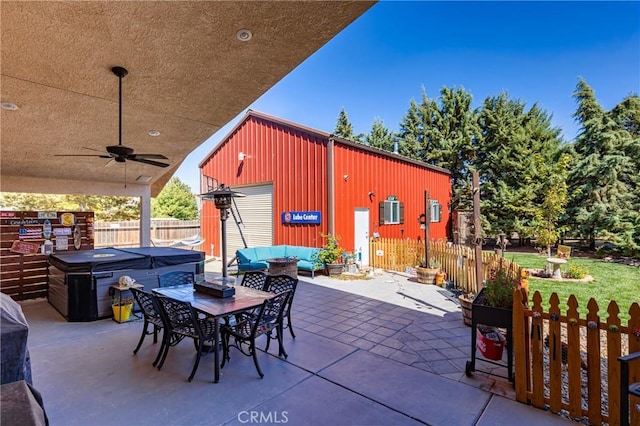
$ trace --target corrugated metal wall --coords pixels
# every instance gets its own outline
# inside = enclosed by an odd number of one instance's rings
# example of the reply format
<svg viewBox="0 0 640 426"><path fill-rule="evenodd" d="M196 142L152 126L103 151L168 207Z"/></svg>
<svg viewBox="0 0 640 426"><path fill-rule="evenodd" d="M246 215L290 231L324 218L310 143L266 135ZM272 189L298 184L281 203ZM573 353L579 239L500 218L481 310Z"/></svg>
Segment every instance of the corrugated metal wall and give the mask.
<svg viewBox="0 0 640 426"><path fill-rule="evenodd" d="M424 238L424 233L418 222L418 217L424 210L424 191L428 190L431 199L437 199L441 205L442 221L430 225L430 235L432 239L446 238L449 227L449 209L451 186L451 180L449 174L390 157L381 153L360 150L349 145L342 144L336 141L334 151L335 165L334 169L336 201L335 218L336 234L341 236L341 245L351 251L354 244L353 237L354 208L368 208L370 212L370 225L369 236L377 232L384 238ZM379 202L387 199L390 195L397 196L397 200L404 203L404 224L379 225ZM370 191L376 195L369 197Z"/></svg>
<svg viewBox="0 0 640 426"><path fill-rule="evenodd" d="M329 231L329 183L327 175L328 161L327 149L328 135L260 113L250 112L201 164L202 174L216 178L220 182L231 187L269 183L273 183L273 197L274 243L321 247L324 242L320 235ZM424 235L417 218L424 210L424 190L429 190L430 198L438 200L442 208L442 222L430 224L430 238L444 238L448 236L451 181L448 173L405 161L371 150L365 150L337 140L334 147L335 233L341 236L341 245L348 250L354 250L354 209L368 207L370 216L369 236L378 231L381 237L421 239ZM212 202L204 202L201 215L203 236L209 246L215 243L215 255L220 257L219 214ZM390 195L397 196L399 201L404 203L404 224L379 226L379 203ZM281 223L281 214L286 211L321 211L322 225L285 225ZM242 161L237 160L240 152L248 156ZM373 192L375 196L369 197L369 192Z"/></svg>
<svg viewBox="0 0 640 426"><path fill-rule="evenodd" d="M268 183L273 183L274 244L285 244L311 246L321 246L323 241L319 238L320 231L326 232L327 196L327 171L326 138L256 117L251 116L231 133L202 165L202 174L213 177L228 186ZM212 202L203 202L201 215L203 236L207 242L215 243L215 255L220 257L219 226L219 214ZM280 219L282 211L322 211L323 225L282 225ZM240 151L248 156L242 162L237 159Z"/></svg>

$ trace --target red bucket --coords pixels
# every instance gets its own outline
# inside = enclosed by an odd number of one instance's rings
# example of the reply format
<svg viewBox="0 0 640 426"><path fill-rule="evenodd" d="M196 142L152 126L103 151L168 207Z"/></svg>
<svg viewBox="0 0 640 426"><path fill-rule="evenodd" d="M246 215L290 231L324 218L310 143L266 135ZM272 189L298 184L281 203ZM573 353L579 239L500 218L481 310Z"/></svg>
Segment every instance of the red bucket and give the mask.
<svg viewBox="0 0 640 426"><path fill-rule="evenodd" d="M505 338L499 330L493 326L493 328L477 327L477 343L476 345L482 356L491 360L501 360L502 358L504 348L506 343Z"/></svg>

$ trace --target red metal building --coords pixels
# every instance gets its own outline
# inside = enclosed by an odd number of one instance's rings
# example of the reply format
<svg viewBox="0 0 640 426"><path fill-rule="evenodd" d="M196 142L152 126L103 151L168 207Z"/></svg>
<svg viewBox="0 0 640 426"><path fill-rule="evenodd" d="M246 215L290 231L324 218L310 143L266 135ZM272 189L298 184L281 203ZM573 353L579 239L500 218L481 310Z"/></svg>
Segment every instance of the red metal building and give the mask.
<svg viewBox="0 0 640 426"><path fill-rule="evenodd" d="M450 171L382 150L337 137L325 132L250 110L211 153L199 164L202 179L201 192L207 192L206 176L247 195L236 199L238 227L231 215L227 223L227 259L233 259L237 248L244 247L243 236L248 246L288 244L321 247L324 243L321 233L331 233L340 237L340 245L349 251L361 251L364 265L368 263L368 238L375 236L386 238L424 238L418 217L425 211L425 191L428 191L433 215L429 230L431 239L448 238L451 191ZM220 257L220 226L219 213L212 202L202 202L201 223L203 236L209 244L207 252Z"/></svg>

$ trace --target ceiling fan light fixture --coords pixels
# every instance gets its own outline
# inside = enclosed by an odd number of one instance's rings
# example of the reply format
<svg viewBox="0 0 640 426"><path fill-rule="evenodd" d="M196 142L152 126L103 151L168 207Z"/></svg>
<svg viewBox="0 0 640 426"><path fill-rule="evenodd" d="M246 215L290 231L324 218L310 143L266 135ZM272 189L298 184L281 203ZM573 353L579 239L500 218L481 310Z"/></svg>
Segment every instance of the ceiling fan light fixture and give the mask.
<svg viewBox="0 0 640 426"><path fill-rule="evenodd" d="M250 30L246 29L240 29L236 34L237 39L242 42L248 42L252 37L252 33Z"/></svg>
<svg viewBox="0 0 640 426"><path fill-rule="evenodd" d="M6 101L2 101L0 104L1 108L10 111L15 111L19 110L19 107L15 104L11 102Z"/></svg>

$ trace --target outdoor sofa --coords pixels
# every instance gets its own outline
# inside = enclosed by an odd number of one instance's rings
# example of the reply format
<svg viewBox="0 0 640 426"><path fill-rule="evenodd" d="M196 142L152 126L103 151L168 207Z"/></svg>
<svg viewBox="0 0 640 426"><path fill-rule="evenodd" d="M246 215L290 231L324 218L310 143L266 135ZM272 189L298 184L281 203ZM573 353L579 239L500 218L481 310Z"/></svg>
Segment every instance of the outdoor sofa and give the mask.
<svg viewBox="0 0 640 426"><path fill-rule="evenodd" d="M311 272L312 279L316 270L322 269L322 265L319 265L316 260L321 249L302 246L278 245L276 246L262 246L239 249L236 252L238 264L238 272L265 270L269 268L267 260L272 258L295 257L299 259L297 265L299 270Z"/></svg>

